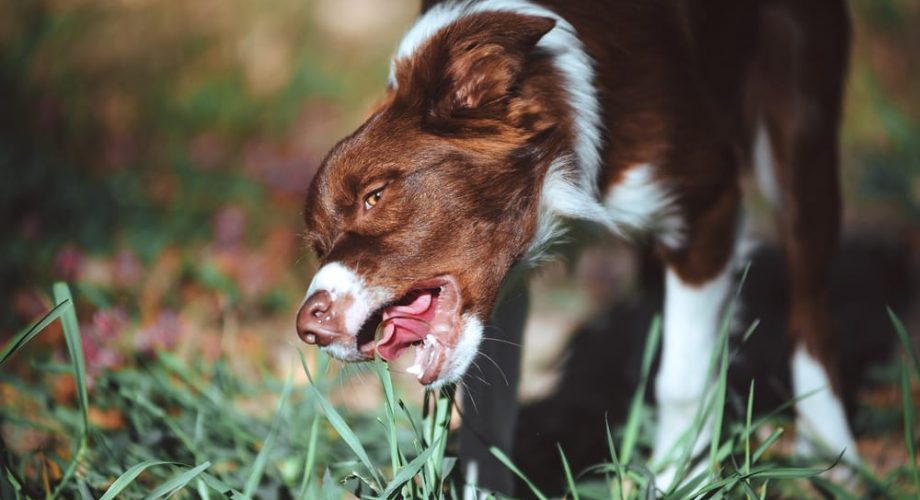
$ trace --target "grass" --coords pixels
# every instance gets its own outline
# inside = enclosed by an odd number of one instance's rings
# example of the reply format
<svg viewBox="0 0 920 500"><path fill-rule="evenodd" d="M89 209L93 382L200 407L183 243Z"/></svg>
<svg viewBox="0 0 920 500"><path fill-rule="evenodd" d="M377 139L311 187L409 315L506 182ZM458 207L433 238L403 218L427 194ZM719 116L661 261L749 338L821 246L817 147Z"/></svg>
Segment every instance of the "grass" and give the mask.
<svg viewBox="0 0 920 500"><path fill-rule="evenodd" d="M281 381L266 371L260 381L245 380L221 365L185 364L165 352L97 379L90 399L78 324L72 298L65 284L54 286L55 305L41 320L17 334L0 353L2 367L54 321L61 323L70 358L65 362L46 362L37 367L53 373L73 376L76 408L55 403L39 386L3 371L1 382L38 401L48 418L29 413L27 404L5 403L0 420L6 427L47 437L49 444L29 453L4 452L0 480L1 498L197 498L342 498L346 492L363 498L459 498L462 486L450 478L457 460L447 454L453 391L448 389L426 396L422 409L412 409L398 397L385 364L378 360L370 365L383 387L384 405L373 414L350 413L330 402L328 391L342 380L330 372L325 356L317 356L314 365L300 352L301 367L311 384L297 388L290 376ZM736 422L723 415L727 386L726 369L731 356L725 324L709 365L715 384L685 440L695 440L704 422L712 422L718 431L700 457L678 452L669 457L681 472L673 485L656 484L655 478L663 464L648 464L643 455L643 422L650 416L643 400L660 334L660 320L651 325L641 367L639 387L622 430L606 426L608 460L582 471L572 470L564 450L559 445L559 474L567 488L565 496L572 499L607 498L620 500L644 498L759 498L799 496L806 481L813 491L840 498L856 498L856 493L820 477L827 467L790 461L771 451L785 430L772 414L757 418L753 414L754 383L749 386L745 417ZM903 409L904 443L911 461L882 478L860 469L864 495L910 498L920 492L920 470L916 467L914 383L920 382L920 366L901 321L891 312L892 323L906 350L898 372ZM549 499L501 450L491 450L528 488L522 495ZM274 410L260 416L240 409L240 401L274 401ZM118 427L95 422L91 415L115 410L123 421Z"/></svg>

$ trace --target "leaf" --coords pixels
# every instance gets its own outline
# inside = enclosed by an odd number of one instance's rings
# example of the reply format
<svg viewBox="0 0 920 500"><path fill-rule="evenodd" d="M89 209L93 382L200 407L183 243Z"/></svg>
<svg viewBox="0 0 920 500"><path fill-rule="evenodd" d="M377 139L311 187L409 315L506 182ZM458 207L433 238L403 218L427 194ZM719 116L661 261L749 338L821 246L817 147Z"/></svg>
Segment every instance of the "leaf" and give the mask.
<svg viewBox="0 0 920 500"><path fill-rule="evenodd" d="M130 468L118 477L110 486L99 500L109 500L113 499L126 488L142 473L148 468L153 466L169 464L178 465L172 462L148 460L135 465Z"/></svg>
<svg viewBox="0 0 920 500"><path fill-rule="evenodd" d="M784 429L780 427L773 431L760 445L755 451L752 457L752 462L756 463L760 458L764 452L766 452L773 443L781 436L784 431Z"/></svg>
<svg viewBox="0 0 920 500"><path fill-rule="evenodd" d="M623 464L629 464L633 450L638 439L645 393L652 362L658 346L661 332L661 318L657 314L651 324L648 332L646 344L644 350L640 374L640 380L631 403L626 426L625 425L623 442L621 446L621 459Z"/></svg>
<svg viewBox="0 0 920 500"><path fill-rule="evenodd" d="M392 470L395 471L400 467L400 461L396 428L396 422L395 399L392 380L386 365L379 357L375 357L373 364L375 370L384 390L384 405L386 410L388 434L388 442L390 451L391 465Z"/></svg>
<svg viewBox="0 0 920 500"><path fill-rule="evenodd" d="M206 485L222 495L232 497L230 498L243 497L242 493L234 489L218 478L206 472L201 472L200 479L204 481Z"/></svg>
<svg viewBox="0 0 920 500"><path fill-rule="evenodd" d="M341 500L343 491L343 489L334 481L328 468L324 472L323 478L322 497L326 500Z"/></svg>
<svg viewBox="0 0 920 500"><path fill-rule="evenodd" d="M494 456L516 475L527 484L533 494L540 500L547 500L547 498L513 463L501 450L493 446L488 449Z"/></svg>
<svg viewBox="0 0 920 500"><path fill-rule="evenodd" d="M918 470L914 432L916 420L914 403L911 390L910 378L906 364L902 360L901 365L901 378L902 400L905 434L904 439L910 459L912 475L916 491L920 493L920 470Z"/></svg>
<svg viewBox="0 0 920 500"><path fill-rule="evenodd" d="M207 461L197 466L175 476L163 483L151 492L146 498L146 500L153 500L169 496L186 486L190 482L211 466L211 462Z"/></svg>
<svg viewBox="0 0 920 500"><path fill-rule="evenodd" d="M426 463L434 452L438 450L439 446L430 446L405 466L400 469L395 475L393 479L387 486L380 498L388 498L395 493L406 483L416 476L421 469Z"/></svg>
<svg viewBox="0 0 920 500"><path fill-rule="evenodd" d="M915 374L920 381L920 359L915 351L907 333L906 328L890 307L888 307L887 310L890 319L899 338L903 345L905 350L910 358Z"/></svg>
<svg viewBox="0 0 920 500"><path fill-rule="evenodd" d="M572 493L574 500L579 500L579 495L571 471L570 467L563 450L560 444L557 442L557 448L559 452L563 466L564 471L569 491Z"/></svg>
<svg viewBox="0 0 920 500"><path fill-rule="evenodd" d="M273 446L280 427L283 415L283 411L292 390L292 377L289 376L283 388L277 411L273 425L260 450L253 465L252 470L244 488L244 496L252 498L261 479L269 457L270 452Z"/></svg>
<svg viewBox="0 0 920 500"><path fill-rule="evenodd" d="M57 304L36 323L22 331L9 341L0 356L0 367L20 349L29 342L49 325L60 317L67 308L71 306L71 302L61 302Z"/></svg>
<svg viewBox="0 0 920 500"><path fill-rule="evenodd" d="M53 293L56 304L68 306L62 309L61 318L66 344L73 368L81 420L80 430L74 448L73 456L51 496L53 500L60 495L79 465L87 446L87 438L89 429L88 412L88 399L85 364L78 322L73 304L73 299L68 287L65 283L59 282L53 285Z"/></svg>
<svg viewBox="0 0 920 500"><path fill-rule="evenodd" d="M359 439L349 427L343 418L335 409L323 396L315 386L302 352L298 349L303 368L310 382L313 393L318 403L321 407L327 419L345 443L355 454L372 475L378 486L384 482L379 473L373 465L367 453Z"/></svg>
<svg viewBox="0 0 920 500"><path fill-rule="evenodd" d="M319 424L321 416L316 413L311 424L307 454L305 461L302 481L300 489L300 499L307 499L307 495L310 487L313 475L313 469L316 455Z"/></svg>

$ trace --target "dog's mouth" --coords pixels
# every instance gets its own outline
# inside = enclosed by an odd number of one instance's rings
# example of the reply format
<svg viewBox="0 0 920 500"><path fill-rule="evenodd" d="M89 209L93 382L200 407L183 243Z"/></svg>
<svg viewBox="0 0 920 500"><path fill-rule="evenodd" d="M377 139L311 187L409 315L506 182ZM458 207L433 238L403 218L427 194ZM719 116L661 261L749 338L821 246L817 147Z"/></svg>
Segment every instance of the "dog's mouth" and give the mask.
<svg viewBox="0 0 920 500"><path fill-rule="evenodd" d="M427 385L437 381L449 355L456 345L460 334L460 323L461 298L458 285L454 277L447 275L414 283L408 292L398 300L381 308L371 315L365 326L364 331L372 329L381 333L376 343L367 338L363 344L359 335L360 350L367 356L373 348L384 361L392 361L400 357L411 347L415 347L415 361L406 371L417 377L420 383Z"/></svg>

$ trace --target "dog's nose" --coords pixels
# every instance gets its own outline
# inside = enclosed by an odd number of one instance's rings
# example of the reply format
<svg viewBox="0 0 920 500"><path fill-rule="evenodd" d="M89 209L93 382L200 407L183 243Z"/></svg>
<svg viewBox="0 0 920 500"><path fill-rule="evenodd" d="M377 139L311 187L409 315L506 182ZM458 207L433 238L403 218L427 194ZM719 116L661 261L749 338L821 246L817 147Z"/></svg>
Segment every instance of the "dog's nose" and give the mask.
<svg viewBox="0 0 920 500"><path fill-rule="evenodd" d="M307 344L315 344L322 347L330 344L341 334L341 319L331 295L328 291L320 290L311 295L303 304L297 316L296 326L299 337Z"/></svg>

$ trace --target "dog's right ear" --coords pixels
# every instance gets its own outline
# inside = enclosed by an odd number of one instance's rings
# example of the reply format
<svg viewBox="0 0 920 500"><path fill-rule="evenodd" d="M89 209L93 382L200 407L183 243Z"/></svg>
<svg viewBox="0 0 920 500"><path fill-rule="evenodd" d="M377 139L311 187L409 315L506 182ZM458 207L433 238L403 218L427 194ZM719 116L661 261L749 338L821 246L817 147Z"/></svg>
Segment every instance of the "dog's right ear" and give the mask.
<svg viewBox="0 0 920 500"><path fill-rule="evenodd" d="M396 74L399 91L403 97L422 106L427 117L443 119L471 117L485 117L500 118L505 109L508 96L513 92L526 62L541 38L555 26L555 19L500 11L479 13L465 17L438 33L407 60L397 62Z"/></svg>

